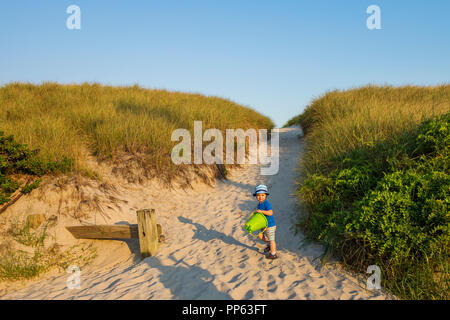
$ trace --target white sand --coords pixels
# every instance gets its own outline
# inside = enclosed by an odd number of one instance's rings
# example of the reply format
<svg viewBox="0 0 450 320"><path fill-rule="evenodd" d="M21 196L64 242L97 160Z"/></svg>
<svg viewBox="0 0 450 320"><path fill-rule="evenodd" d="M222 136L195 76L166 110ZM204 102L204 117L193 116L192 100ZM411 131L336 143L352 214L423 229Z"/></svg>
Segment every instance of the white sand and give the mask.
<svg viewBox="0 0 450 320"><path fill-rule="evenodd" d="M317 244L299 248L303 235L292 232L297 215L292 194L295 190L295 171L303 142L297 137L301 131L297 128L280 129L280 172L274 176L261 176L259 166L250 166L232 171L228 181L218 181L214 188L199 184L193 189L167 190L161 187L131 185L118 188L116 205L104 209L109 217L105 221L97 214L95 218L99 224L126 221L136 223L136 208L156 208L157 220L162 226L166 239L155 256L140 260L138 240L116 241L93 241L98 248L99 256L93 263L81 270L81 289L68 289L66 284L69 274L61 273L52 273L21 287L11 287L0 299L387 299L383 292L364 290L365 282L357 280L337 266L321 266L317 258L323 251ZM246 218L257 203L252 194L255 184L266 183L271 194L268 198L274 208L274 215L277 225L276 240L278 248L279 259L269 261L262 252L265 244L248 235L243 228ZM57 235L59 241L71 243L77 242L62 227L61 223L74 224L61 218ZM9 210L13 213L26 207L22 199ZM51 205L46 211L49 215L54 209Z"/></svg>

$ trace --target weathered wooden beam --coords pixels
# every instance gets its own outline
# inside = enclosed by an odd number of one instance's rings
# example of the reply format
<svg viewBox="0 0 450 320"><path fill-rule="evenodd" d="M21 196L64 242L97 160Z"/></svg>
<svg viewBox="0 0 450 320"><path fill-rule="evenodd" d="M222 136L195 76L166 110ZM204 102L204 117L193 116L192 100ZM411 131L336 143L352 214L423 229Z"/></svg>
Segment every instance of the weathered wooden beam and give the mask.
<svg viewBox="0 0 450 320"><path fill-rule="evenodd" d="M141 257L144 258L150 256L154 256L158 248L159 238L158 234L158 230L156 222L156 215L154 209L144 209L137 211L137 217L139 238L140 248Z"/></svg>
<svg viewBox="0 0 450 320"><path fill-rule="evenodd" d="M121 239L138 238L138 230L137 225L93 225L89 226L69 226L65 228L71 232L74 237L78 239Z"/></svg>
<svg viewBox="0 0 450 320"><path fill-rule="evenodd" d="M138 224L131 224L129 225L102 225L80 226L67 226L66 229L77 239L120 239L139 238L138 229ZM162 240L164 239L164 235L162 235L162 228L158 223L157 225L158 238Z"/></svg>

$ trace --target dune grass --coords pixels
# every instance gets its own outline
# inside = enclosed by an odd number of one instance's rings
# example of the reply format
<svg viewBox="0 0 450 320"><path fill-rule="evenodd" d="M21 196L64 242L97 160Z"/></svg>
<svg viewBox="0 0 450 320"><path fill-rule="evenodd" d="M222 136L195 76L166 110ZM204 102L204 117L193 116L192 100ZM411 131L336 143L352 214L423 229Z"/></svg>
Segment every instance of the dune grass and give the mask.
<svg viewBox="0 0 450 320"><path fill-rule="evenodd" d="M382 273L382 285L390 292L401 298L410 299L449 299L450 197L450 85L433 87L379 87L371 86L345 91L332 91L313 101L302 114L293 119L290 124L299 123L305 132L305 155L299 164L298 197L307 212L299 224L309 239L321 241L326 247L328 252L340 257L347 267L364 274L368 266L374 264L380 266Z"/></svg>
<svg viewBox="0 0 450 320"><path fill-rule="evenodd" d="M443 113L450 109L450 84L436 87L420 87L408 86L395 88L390 86L384 87L368 86L352 90L342 91L332 91L313 101L298 118L297 123L301 124L308 143L308 151L305 156L304 167L304 173L328 172L336 167L345 157L344 153L350 150L379 141L395 138L399 133L416 129L420 122L435 115Z"/></svg>
<svg viewBox="0 0 450 320"><path fill-rule="evenodd" d="M90 244L77 244L63 250L55 241L52 241L47 229L51 222L47 221L42 225L33 230L27 222L15 220L10 226L5 234L3 234L0 243L0 281L13 281L31 279L47 272L52 269L66 270L68 266L73 264L80 267L84 266L94 259L97 255L96 249ZM46 247L44 242L49 242Z"/></svg>
<svg viewBox="0 0 450 320"><path fill-rule="evenodd" d="M138 86L122 87L103 86L98 84L64 85L53 83L44 83L40 85L16 83L10 83L0 88L0 131L4 131L5 135L13 135L15 140L33 150L39 149L39 155L42 160L57 162L68 158L72 164L68 170L76 170L88 175L96 176L86 163L87 154L92 154L99 159L115 161L121 161L124 155L134 155L150 175L169 179L181 173L181 166L174 165L170 158L170 151L177 142L171 142L171 133L178 128L183 128L193 131L194 120L203 121L203 129L214 128L221 130L228 128L273 128L273 122L268 118L249 108L219 97L209 97L197 94L145 89Z"/></svg>

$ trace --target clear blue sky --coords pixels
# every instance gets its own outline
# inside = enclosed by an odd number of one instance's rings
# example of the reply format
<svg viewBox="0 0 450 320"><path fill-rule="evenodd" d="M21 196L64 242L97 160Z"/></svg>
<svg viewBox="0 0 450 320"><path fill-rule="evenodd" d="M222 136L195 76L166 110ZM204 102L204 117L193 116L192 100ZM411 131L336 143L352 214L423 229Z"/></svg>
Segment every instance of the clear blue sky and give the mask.
<svg viewBox="0 0 450 320"><path fill-rule="evenodd" d="M332 89L345 89L369 84L414 85L436 85L450 82L450 0L415 1L411 0L347 0L311 1L219 0L147 1L61 0L3 0L0 4L0 85L15 81L38 83L49 81L64 83L96 82L112 85L129 85L138 84L144 87L193 92L223 97L253 108L270 117L280 126L293 116L301 113L311 100ZM367 6L377 4L381 10L381 30L369 30L366 26ZM67 7L74 4L81 8L81 30L70 30L66 28Z"/></svg>

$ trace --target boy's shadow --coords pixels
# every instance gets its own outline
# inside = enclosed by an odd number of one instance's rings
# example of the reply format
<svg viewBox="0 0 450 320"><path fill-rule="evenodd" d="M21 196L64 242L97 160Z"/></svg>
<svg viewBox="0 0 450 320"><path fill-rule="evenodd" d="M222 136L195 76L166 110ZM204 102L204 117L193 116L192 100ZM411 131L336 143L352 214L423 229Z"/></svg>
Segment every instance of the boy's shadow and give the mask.
<svg viewBox="0 0 450 320"><path fill-rule="evenodd" d="M220 239L225 243L230 245L241 246L253 251L258 251L258 248L252 247L245 244L239 241L232 237L218 231L212 229L208 229L202 225L194 222L190 219L179 216L178 218L180 222L192 224L196 227L195 233L192 239L198 239L206 242L213 239Z"/></svg>
<svg viewBox="0 0 450 320"><path fill-rule="evenodd" d="M182 260L176 260L173 256L169 256L170 259L177 263L177 265L162 265L157 257L148 258L143 260L151 267L157 269L162 272L158 279L173 294L175 299L187 300L200 299L204 299L208 300L212 299L219 300L231 300L232 298L229 294L219 291L213 283L214 277L209 271L194 265L189 265ZM181 263L185 266L180 265Z"/></svg>

